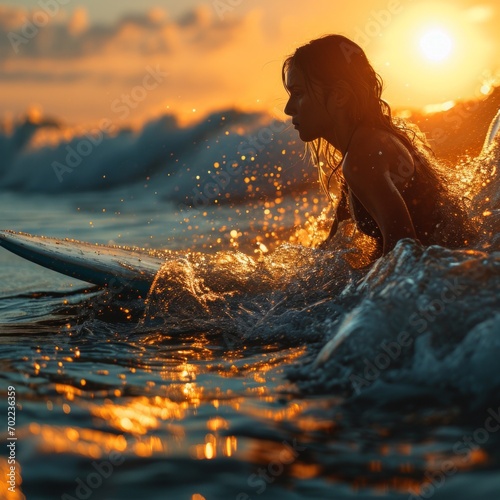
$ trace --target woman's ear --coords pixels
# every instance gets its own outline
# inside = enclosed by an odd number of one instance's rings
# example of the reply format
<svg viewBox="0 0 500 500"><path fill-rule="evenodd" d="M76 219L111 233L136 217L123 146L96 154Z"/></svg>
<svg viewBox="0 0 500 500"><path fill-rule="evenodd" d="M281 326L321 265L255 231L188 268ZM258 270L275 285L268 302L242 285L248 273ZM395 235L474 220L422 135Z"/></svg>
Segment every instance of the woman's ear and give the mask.
<svg viewBox="0 0 500 500"><path fill-rule="evenodd" d="M341 108L346 106L351 96L352 92L351 86L344 80L338 80L336 84L331 93L330 99L332 104L337 108Z"/></svg>

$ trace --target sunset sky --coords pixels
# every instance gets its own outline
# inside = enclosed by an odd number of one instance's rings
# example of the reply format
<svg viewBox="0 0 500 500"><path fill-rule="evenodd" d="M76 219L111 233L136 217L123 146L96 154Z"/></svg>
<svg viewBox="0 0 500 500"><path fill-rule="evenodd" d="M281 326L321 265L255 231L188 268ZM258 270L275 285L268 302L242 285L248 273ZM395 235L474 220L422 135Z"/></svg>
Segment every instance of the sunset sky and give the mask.
<svg viewBox="0 0 500 500"><path fill-rule="evenodd" d="M361 45L386 83L385 97L395 107L418 107L459 99L479 97L488 93L500 68L500 6L496 0L419 1L415 0L311 0L232 0L186 1L162 0L122 1L18 0L0 3L0 118L14 119L31 109L70 123L88 123L106 119L125 122L147 119L168 112L178 114L183 122L202 118L207 112L233 106L245 109L265 109L278 114L286 102L280 74L282 61L296 46L323 34L335 32L351 37Z"/></svg>

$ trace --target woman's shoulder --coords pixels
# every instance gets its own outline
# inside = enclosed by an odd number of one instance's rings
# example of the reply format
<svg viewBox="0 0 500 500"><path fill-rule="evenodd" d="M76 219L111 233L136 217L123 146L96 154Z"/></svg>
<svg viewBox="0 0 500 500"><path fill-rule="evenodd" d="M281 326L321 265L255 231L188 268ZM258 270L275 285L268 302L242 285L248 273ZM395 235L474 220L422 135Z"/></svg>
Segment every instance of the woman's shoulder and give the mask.
<svg viewBox="0 0 500 500"><path fill-rule="evenodd" d="M374 126L360 125L356 131L353 137L349 154L351 158L355 157L358 160L368 160L378 163L394 163L394 161L409 163L413 164L413 157L412 153L399 137L392 131Z"/></svg>
<svg viewBox="0 0 500 500"><path fill-rule="evenodd" d="M346 167L350 164L368 161L371 163L386 163L389 158L399 155L406 150L402 144L388 131L374 126L364 125L359 125L352 138L350 146L347 152Z"/></svg>
<svg viewBox="0 0 500 500"><path fill-rule="evenodd" d="M389 130L379 127L367 125L363 125L358 126L353 137L352 143L356 150L363 152L370 153L374 152L378 154L380 151L389 153L397 151L401 149L408 150L402 142L400 138L396 135L394 131Z"/></svg>
<svg viewBox="0 0 500 500"><path fill-rule="evenodd" d="M411 153L398 137L393 132L376 127L363 125L357 129L352 141L348 156L343 166L344 176L349 178L353 175L376 176L389 172L394 183L399 187L403 189L407 187L408 180L414 173L414 161Z"/></svg>

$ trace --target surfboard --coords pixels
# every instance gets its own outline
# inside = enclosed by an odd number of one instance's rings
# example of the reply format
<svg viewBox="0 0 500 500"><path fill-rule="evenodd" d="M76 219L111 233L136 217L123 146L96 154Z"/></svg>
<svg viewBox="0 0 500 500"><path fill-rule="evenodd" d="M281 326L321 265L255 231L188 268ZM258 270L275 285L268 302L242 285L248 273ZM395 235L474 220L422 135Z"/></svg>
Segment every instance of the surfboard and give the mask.
<svg viewBox="0 0 500 500"><path fill-rule="evenodd" d="M491 122L488 131L486 135L485 140L482 151L482 153L487 153L490 147L493 143L495 138L500 134L500 111L499 109L496 115Z"/></svg>
<svg viewBox="0 0 500 500"><path fill-rule="evenodd" d="M114 287L119 290L133 291L145 296L148 292L157 273L169 255L169 251L155 251L136 248L100 245L77 241L72 239L60 239L26 234L3 229L0 233L0 246L30 261L68 276L103 287ZM500 134L500 109L490 124L483 148L483 153L487 152L494 141Z"/></svg>
<svg viewBox="0 0 500 500"><path fill-rule="evenodd" d="M71 239L59 239L3 230L0 234L0 246L30 261L68 276L103 287L111 287L118 291L136 292L143 296L147 295L156 274L168 256L167 252L117 246L111 246L82 242Z"/></svg>

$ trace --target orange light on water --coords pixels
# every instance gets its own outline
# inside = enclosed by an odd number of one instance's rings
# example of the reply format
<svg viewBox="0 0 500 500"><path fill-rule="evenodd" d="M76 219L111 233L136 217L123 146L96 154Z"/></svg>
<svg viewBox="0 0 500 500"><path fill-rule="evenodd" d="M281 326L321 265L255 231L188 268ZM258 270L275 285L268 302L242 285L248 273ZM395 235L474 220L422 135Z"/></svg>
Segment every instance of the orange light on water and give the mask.
<svg viewBox="0 0 500 500"><path fill-rule="evenodd" d="M192 457L198 460L210 460L219 457L229 457L233 456L237 449L238 442L236 436L220 436L215 433L210 433L205 436L204 443L192 446L190 449L190 453Z"/></svg>
<svg viewBox="0 0 500 500"><path fill-rule="evenodd" d="M109 455L113 451L122 452L126 450L127 446L126 440L124 436L90 429L70 427L58 427L33 423L29 425L29 432L40 440L40 448L43 453L77 453L83 456L96 459L100 458L105 455Z"/></svg>
<svg viewBox="0 0 500 500"><path fill-rule="evenodd" d="M167 398L162 398L157 396L153 398L139 397L132 400L125 404L115 404L110 401L98 406L97 404L91 408L91 412L94 416L107 421L115 428L120 431L135 434L142 435L153 429L157 429L162 423L171 419L180 420L184 417L185 411L183 405L172 401Z"/></svg>
<svg viewBox="0 0 500 500"><path fill-rule="evenodd" d="M224 419L220 417L215 417L207 421L207 428L212 431L217 431L221 429L227 429L230 427L229 426L228 422Z"/></svg>
<svg viewBox="0 0 500 500"><path fill-rule="evenodd" d="M214 447L212 442L207 442L205 445L205 458L210 460L210 459L214 458L215 454Z"/></svg>
<svg viewBox="0 0 500 500"><path fill-rule="evenodd" d="M302 480L311 479L317 477L321 474L322 469L320 465L311 463L310 464L302 463L296 463L291 465L291 475L296 478Z"/></svg>

